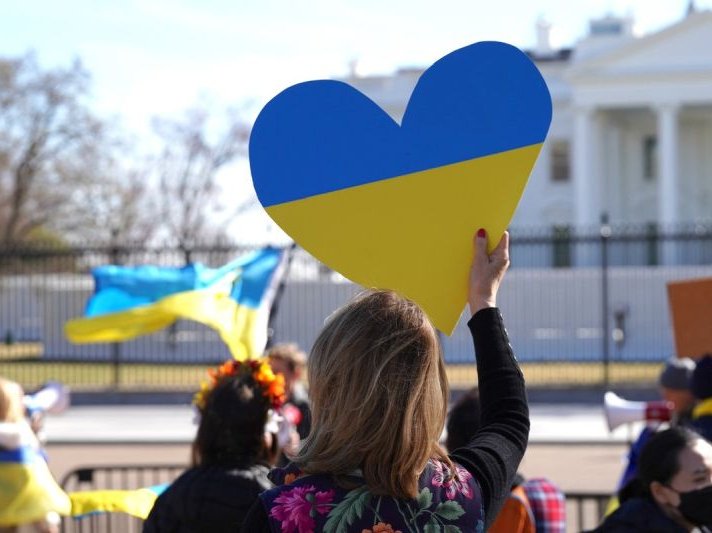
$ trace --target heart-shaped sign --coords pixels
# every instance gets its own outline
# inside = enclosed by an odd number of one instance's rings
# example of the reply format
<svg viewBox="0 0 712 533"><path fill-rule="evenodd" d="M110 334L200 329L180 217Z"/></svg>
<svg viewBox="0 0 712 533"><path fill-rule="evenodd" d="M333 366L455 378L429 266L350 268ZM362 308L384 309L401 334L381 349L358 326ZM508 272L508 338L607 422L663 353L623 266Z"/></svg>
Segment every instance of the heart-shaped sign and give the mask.
<svg viewBox="0 0 712 533"><path fill-rule="evenodd" d="M482 41L446 55L422 74L412 95L400 126L372 101L346 83L327 80L308 82L290 87L271 100L259 114L251 134L249 150L251 170L257 197L273 220L302 247L330 267L363 286L393 289L418 303L442 332L452 333L467 299L467 280L472 251L472 236L478 228L486 228L493 248L511 220L551 123L551 99L543 77L525 54L508 44Z"/></svg>

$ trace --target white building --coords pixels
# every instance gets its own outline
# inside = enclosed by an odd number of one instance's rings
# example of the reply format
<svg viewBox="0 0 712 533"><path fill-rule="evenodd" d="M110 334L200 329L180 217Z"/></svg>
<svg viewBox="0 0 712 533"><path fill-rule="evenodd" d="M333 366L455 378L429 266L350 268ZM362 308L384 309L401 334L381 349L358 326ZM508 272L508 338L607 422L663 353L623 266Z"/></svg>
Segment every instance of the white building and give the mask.
<svg viewBox="0 0 712 533"><path fill-rule="evenodd" d="M639 37L633 35L631 19L610 16L590 22L590 32L571 49L555 50L550 46L548 25L540 21L537 25L538 42L535 49L527 52L536 63L547 82L553 99L553 119L549 135L512 224L513 228L522 227L582 228L596 226L604 213L613 224L632 223L646 225L654 231L686 222L711 221L712 215L712 12L691 10L683 19L656 33ZM369 96L397 120L401 118L408 99L422 71L418 69L402 69L392 75L360 77L355 74L344 80Z"/></svg>

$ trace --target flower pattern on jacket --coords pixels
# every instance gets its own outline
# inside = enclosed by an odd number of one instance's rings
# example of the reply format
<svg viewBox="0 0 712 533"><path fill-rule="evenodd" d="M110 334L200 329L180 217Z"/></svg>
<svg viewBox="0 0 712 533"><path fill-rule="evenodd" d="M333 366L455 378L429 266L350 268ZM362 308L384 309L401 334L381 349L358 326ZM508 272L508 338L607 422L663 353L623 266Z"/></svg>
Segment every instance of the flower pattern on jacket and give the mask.
<svg viewBox="0 0 712 533"><path fill-rule="evenodd" d="M271 531L285 533L308 533L312 532L335 533L347 531L359 531L363 533L433 533L438 532L461 533L482 533L484 529L484 512L479 484L468 471L455 463L453 476L449 467L437 460L430 460L419 479L419 492L414 499L403 499L373 494L360 476L353 474L352 479L354 488L343 488L328 474L305 474L293 465L273 470L270 477L277 487L263 493L260 498L267 511Z"/></svg>
<svg viewBox="0 0 712 533"><path fill-rule="evenodd" d="M320 514L325 514L329 512L334 496L334 491L317 491L315 486L301 486L284 492L274 499L274 505L270 512L270 516L280 521L283 533L313 531L315 527L315 518Z"/></svg>
<svg viewBox="0 0 712 533"><path fill-rule="evenodd" d="M454 474L447 465L439 461L432 461L435 471L430 483L436 487L444 487L446 491L446 497L450 500L455 499L458 493L469 499L473 499L473 492L471 486L472 475L469 472L458 464L454 464Z"/></svg>

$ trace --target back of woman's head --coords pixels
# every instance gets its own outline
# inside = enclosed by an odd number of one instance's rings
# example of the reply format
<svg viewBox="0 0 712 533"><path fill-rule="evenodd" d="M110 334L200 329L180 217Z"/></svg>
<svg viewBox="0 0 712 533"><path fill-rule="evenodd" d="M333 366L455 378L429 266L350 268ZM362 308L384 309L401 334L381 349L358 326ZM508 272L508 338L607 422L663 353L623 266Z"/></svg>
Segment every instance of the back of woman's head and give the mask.
<svg viewBox="0 0 712 533"><path fill-rule="evenodd" d="M245 467L267 459L264 441L264 434L270 405L261 388L251 376L242 375L229 377L219 382L208 396L201 412L199 428L193 446L193 462L197 465L213 465Z"/></svg>
<svg viewBox="0 0 712 533"><path fill-rule="evenodd" d="M696 440L700 438L696 433L682 426L676 426L653 434L643 447L639 457L636 477L630 484L623 488L619 496L621 501L637 496L650 496L650 483L657 482L666 486L680 469L679 455L684 449L693 445Z"/></svg>
<svg viewBox="0 0 712 533"><path fill-rule="evenodd" d="M463 394L452 407L448 416L446 446L449 451L466 446L475 434L480 429L480 409L479 394L477 390L473 389Z"/></svg>
<svg viewBox="0 0 712 533"><path fill-rule="evenodd" d="M416 304L389 291L370 291L361 294L330 317L314 344L309 358L308 373L312 406L312 430L295 460L306 471L312 473L326 472L343 477L361 468L364 477L373 493L413 498L417 492L417 479L430 457L447 458L437 442L442 430L447 408L448 387L436 332L424 313Z"/></svg>

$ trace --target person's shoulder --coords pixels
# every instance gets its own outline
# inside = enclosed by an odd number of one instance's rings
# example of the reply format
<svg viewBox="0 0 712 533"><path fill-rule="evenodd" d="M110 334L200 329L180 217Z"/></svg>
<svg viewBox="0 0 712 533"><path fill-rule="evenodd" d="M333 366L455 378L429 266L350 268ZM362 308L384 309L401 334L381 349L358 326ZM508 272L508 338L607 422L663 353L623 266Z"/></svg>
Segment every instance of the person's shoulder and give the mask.
<svg viewBox="0 0 712 533"><path fill-rule="evenodd" d="M202 494L216 492L230 492L234 490L242 491L252 489L254 493L266 490L273 486L268 478L269 468L263 465L254 465L246 468L235 468L220 466L203 466L191 467L178 477L169 487L173 492L178 493L188 490L192 493Z"/></svg>
<svg viewBox="0 0 712 533"><path fill-rule="evenodd" d="M621 532L643 532L650 533L663 532L672 533L685 531L664 514L655 503L647 498L631 498L622 504L617 510L607 517L601 525L593 531L598 532L606 532L610 533Z"/></svg>

